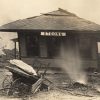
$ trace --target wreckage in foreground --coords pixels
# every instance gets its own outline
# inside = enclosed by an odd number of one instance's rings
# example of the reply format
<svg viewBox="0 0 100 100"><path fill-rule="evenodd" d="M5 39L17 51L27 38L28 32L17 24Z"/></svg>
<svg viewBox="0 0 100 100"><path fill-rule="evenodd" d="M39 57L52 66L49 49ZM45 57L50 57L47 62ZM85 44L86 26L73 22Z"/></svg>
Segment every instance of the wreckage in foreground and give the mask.
<svg viewBox="0 0 100 100"><path fill-rule="evenodd" d="M46 70L45 69L44 73L41 74L37 73L36 72L32 67L23 62L24 61L13 59L15 60L10 60L9 63L10 61L10 66L6 66L6 68L13 74L10 76L8 75L4 80L2 84L3 90L3 92L7 94L8 95L12 95L16 96L14 95L21 96L29 94L27 93L31 94L29 93L34 93L40 90L48 90L49 86L49 85L48 82L49 82L50 84L50 81L45 78L44 75L46 74ZM47 67L48 67L48 65L44 65ZM46 81L47 81L48 81L47 83ZM39 70L38 71L39 73Z"/></svg>

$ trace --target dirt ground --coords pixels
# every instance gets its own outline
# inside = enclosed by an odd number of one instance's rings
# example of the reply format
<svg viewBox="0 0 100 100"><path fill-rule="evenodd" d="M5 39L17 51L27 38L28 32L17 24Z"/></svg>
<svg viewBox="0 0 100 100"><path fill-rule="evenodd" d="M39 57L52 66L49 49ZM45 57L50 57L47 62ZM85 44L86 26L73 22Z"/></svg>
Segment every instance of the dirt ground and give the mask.
<svg viewBox="0 0 100 100"><path fill-rule="evenodd" d="M27 96L28 97L18 98L12 97L2 96L1 94L0 100L81 100L79 99L84 100L100 100L100 78L99 80L100 76L100 73L89 73L88 76L88 85L84 86L86 85L79 85L75 86L77 85L74 86L72 83L71 85L71 81L69 81L68 77L64 75L59 75L55 74L53 78L55 79L52 79L50 75L46 76L51 80L54 80L54 83L58 83L59 84L55 84L55 86L53 84L54 87L52 89L47 92L41 91L35 94ZM1 87L2 83L3 80L6 75L6 72L2 69L0 69L0 88L3 88ZM63 84L62 85L62 86L59 85ZM56 86L56 89L55 87ZM58 87L60 88L57 88Z"/></svg>
<svg viewBox="0 0 100 100"><path fill-rule="evenodd" d="M45 92L41 92L32 96L31 96L24 98L19 98L5 97L0 97L0 100L100 100L100 96L90 96L92 97L87 96L77 95L71 94L67 92L63 91L51 90L53 91Z"/></svg>
<svg viewBox="0 0 100 100"><path fill-rule="evenodd" d="M65 91L61 91L53 90L55 91L50 91L46 93L41 93L37 94L34 98L32 97L29 98L30 100L34 100L32 99L36 100L40 100L41 97L41 100L43 99L44 100L81 100L79 99L84 100L100 100L100 97L99 96L91 97L86 96L78 95L71 94Z"/></svg>

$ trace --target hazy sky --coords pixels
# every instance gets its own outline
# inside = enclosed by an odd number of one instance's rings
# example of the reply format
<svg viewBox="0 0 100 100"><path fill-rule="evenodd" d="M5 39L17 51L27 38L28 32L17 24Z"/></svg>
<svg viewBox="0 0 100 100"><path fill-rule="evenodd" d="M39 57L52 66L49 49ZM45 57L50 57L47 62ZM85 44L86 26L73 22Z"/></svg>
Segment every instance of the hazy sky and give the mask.
<svg viewBox="0 0 100 100"><path fill-rule="evenodd" d="M30 17L35 15L39 15L40 13L44 13L55 10L60 7L61 8L66 9L71 12L76 13L78 16L88 19L97 23L100 24L100 0L0 0L0 24L3 24L8 22L11 21L23 18Z"/></svg>
<svg viewBox="0 0 100 100"><path fill-rule="evenodd" d="M12 21L25 18L30 17L37 15L39 15L41 13L46 13L51 11L56 10L59 8L62 8L67 10L71 12L76 14L81 17L95 22L99 24L100 24L100 0L0 0L0 25L2 25L11 21ZM0 36L2 37L9 40L9 38L14 37L13 33L11 34L4 35L4 33Z"/></svg>

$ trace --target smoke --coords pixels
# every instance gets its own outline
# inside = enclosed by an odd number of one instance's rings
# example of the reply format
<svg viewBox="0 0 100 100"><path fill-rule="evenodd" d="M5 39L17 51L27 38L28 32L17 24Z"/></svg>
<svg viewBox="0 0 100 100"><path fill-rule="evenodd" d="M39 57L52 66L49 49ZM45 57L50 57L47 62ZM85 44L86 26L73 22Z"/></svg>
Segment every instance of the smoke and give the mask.
<svg viewBox="0 0 100 100"><path fill-rule="evenodd" d="M74 51L76 50L73 48L66 49L63 45L61 48L60 54L62 58L63 58L61 63L59 63L59 67L60 65L64 70L67 74L68 73L69 76L73 81L85 84L87 83L87 79L86 74L83 70L82 68L81 59L78 53Z"/></svg>

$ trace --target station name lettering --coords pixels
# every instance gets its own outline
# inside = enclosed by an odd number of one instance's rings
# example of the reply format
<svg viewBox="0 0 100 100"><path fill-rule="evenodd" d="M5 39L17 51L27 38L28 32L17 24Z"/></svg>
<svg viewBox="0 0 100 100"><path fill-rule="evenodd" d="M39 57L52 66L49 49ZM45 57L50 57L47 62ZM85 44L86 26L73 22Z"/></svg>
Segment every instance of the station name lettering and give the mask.
<svg viewBox="0 0 100 100"><path fill-rule="evenodd" d="M41 35L44 36L66 36L66 33L64 32L41 32Z"/></svg>

